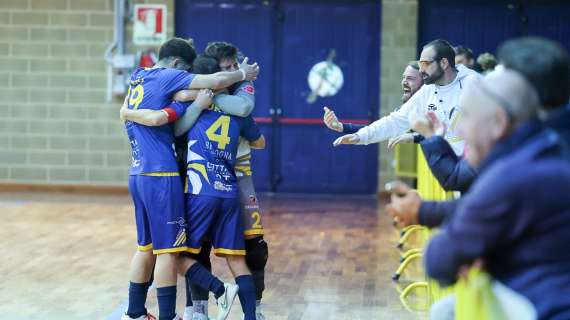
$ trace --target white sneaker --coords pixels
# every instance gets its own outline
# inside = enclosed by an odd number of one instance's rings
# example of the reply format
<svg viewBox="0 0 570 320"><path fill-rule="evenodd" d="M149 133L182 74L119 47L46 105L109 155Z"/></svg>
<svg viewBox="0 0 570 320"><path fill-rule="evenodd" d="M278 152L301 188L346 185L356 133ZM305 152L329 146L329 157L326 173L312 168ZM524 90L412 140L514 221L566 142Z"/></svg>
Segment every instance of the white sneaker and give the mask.
<svg viewBox="0 0 570 320"><path fill-rule="evenodd" d="M218 313L216 320L226 320L228 316L239 289L239 285L228 283L224 283L225 293L217 299Z"/></svg>
<svg viewBox="0 0 570 320"><path fill-rule="evenodd" d="M209 320L208 313L208 300L194 300L193 302L194 312L192 320Z"/></svg>
<svg viewBox="0 0 570 320"><path fill-rule="evenodd" d="M257 320L266 320L265 316L260 312L259 313L256 309L256 315L255 313L256 319ZM242 319L245 319L245 316L243 316Z"/></svg>
<svg viewBox="0 0 570 320"><path fill-rule="evenodd" d="M142 315L142 316L136 318L132 318L125 313L124 313L121 318L121 320L156 320L156 316L155 318L152 314L147 313L146 315Z"/></svg>
<svg viewBox="0 0 570 320"><path fill-rule="evenodd" d="M193 314L193 306L186 306L184 312L183 316L183 320L192 320Z"/></svg>
<svg viewBox="0 0 570 320"><path fill-rule="evenodd" d="M255 314L256 318L256 320L266 320L265 316L263 315L263 311L261 305L257 305L256 308Z"/></svg>
<svg viewBox="0 0 570 320"><path fill-rule="evenodd" d="M191 320L210 320L210 319L207 315L200 313L193 313Z"/></svg>

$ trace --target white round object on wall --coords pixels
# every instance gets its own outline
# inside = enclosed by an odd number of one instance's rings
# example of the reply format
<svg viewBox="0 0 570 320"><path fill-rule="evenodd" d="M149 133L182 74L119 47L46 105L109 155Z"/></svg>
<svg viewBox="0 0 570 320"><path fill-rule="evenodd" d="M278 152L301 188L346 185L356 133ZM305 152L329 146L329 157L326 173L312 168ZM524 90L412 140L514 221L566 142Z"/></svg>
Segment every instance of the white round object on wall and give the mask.
<svg viewBox="0 0 570 320"><path fill-rule="evenodd" d="M342 69L332 62L322 61L313 66L310 71L308 77L308 83L312 92L320 97L327 97L336 95L343 85L344 79Z"/></svg>

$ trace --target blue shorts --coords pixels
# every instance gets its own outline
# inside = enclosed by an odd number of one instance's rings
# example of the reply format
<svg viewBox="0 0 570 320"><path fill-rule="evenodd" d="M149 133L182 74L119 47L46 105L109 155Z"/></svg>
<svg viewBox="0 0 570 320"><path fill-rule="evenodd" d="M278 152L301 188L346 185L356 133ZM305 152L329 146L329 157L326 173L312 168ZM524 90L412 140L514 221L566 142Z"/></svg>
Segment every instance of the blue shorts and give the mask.
<svg viewBox="0 0 570 320"><path fill-rule="evenodd" d="M184 196L181 182L179 176L155 176L133 175L129 177L129 190L134 203L137 232L138 249L142 251L147 251L152 249L154 254L168 253L185 251L187 250L186 243L187 238L186 229L186 222L184 216Z"/></svg>
<svg viewBox="0 0 570 320"><path fill-rule="evenodd" d="M188 251L196 254L200 252L202 242L206 237L211 239L215 255L245 255L244 229L241 214L240 203L239 198L225 198L202 195L186 194L186 219L188 222Z"/></svg>

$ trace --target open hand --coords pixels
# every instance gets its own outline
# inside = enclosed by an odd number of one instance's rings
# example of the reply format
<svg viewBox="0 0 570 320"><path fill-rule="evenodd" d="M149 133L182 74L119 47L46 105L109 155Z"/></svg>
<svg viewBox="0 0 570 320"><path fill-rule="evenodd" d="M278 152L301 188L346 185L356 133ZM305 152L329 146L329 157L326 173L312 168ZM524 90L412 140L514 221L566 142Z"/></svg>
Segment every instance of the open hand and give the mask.
<svg viewBox="0 0 570 320"><path fill-rule="evenodd" d="M343 123L339 122L337 117L335 113L327 107L324 107L323 109L325 113L324 112L323 120L326 126L330 129L338 132L342 132L343 130Z"/></svg>
<svg viewBox="0 0 570 320"><path fill-rule="evenodd" d="M405 133L401 135L390 139L388 143L388 149L394 149L396 145L401 144L409 144L414 142L414 137L413 133Z"/></svg>
<svg viewBox="0 0 570 320"><path fill-rule="evenodd" d="M208 89L201 89L198 93L198 94L194 102L195 103L203 110L209 108L212 103L213 95L213 94L212 90Z"/></svg>
<svg viewBox="0 0 570 320"><path fill-rule="evenodd" d="M256 80L260 70L258 65L257 63L249 64L248 63L248 57L245 57L241 64L239 65L239 69L243 70L244 71L246 76L244 80L251 81Z"/></svg>
<svg viewBox="0 0 570 320"><path fill-rule="evenodd" d="M411 120L411 128L422 135L426 138L429 138L435 135L443 136L446 131L446 127L444 123L440 121L436 114L430 110L425 116L420 116L416 117Z"/></svg>
<svg viewBox="0 0 570 320"><path fill-rule="evenodd" d="M338 146L342 144L356 144L360 141L359 137L355 134L347 134L349 135L345 135L338 138L333 142L333 146L337 147Z"/></svg>

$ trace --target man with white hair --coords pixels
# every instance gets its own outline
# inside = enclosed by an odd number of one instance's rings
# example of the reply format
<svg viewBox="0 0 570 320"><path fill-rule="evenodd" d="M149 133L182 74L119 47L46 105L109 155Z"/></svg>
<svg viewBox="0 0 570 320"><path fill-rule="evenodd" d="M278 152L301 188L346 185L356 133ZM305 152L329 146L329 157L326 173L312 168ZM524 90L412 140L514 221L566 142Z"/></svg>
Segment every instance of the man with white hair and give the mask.
<svg viewBox="0 0 570 320"><path fill-rule="evenodd" d="M570 222L570 198L565 196L570 185L570 166L561 155L563 144L556 132L546 128L536 115L540 104L537 92L521 74L511 70L491 74L467 89L461 101L463 114L458 127L459 133L470 147L466 157L470 164L479 170L480 175L447 224L429 243L424 256L427 274L445 285L456 281L461 268L472 265L476 261L482 261L484 267L495 280L494 289L505 314L516 313L515 319L570 319L570 253L567 249L570 237L567 227ZM430 319L453 319L453 296L440 301L433 306Z"/></svg>

